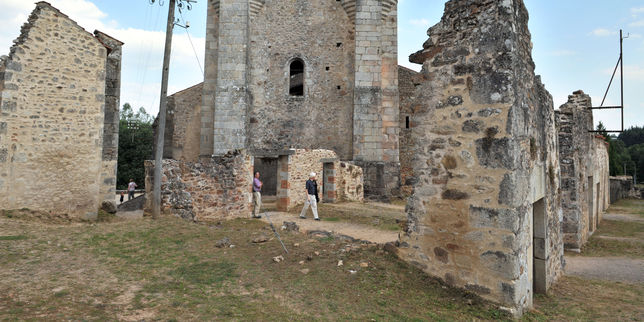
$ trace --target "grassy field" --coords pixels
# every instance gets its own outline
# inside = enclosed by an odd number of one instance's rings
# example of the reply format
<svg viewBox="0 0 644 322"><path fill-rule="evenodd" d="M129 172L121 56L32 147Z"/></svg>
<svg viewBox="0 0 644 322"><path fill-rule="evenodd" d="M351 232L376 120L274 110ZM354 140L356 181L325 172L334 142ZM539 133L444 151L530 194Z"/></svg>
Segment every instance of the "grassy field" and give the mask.
<svg viewBox="0 0 644 322"><path fill-rule="evenodd" d="M630 199L622 199L613 204L607 209L606 213L622 213L635 214L640 216L644 218L644 200Z"/></svg>
<svg viewBox="0 0 644 322"><path fill-rule="evenodd" d="M282 232L282 236L290 253L285 255L277 239L258 244L250 242L259 235L273 236L264 223L254 220L236 220L210 226L195 224L170 217L153 220L122 221L106 218L100 223L88 223L58 218L51 224L44 216L26 217L25 211L0 214L0 291L0 320L211 320L215 319L252 320L392 320L400 321L505 320L510 318L492 305L470 294L444 286L376 246L350 243L334 238L311 238L303 234ZM614 320L643 319L641 301L644 290L643 286L562 278L547 296L537 296L535 310L525 315L524 320L580 320L589 319ZM216 248L216 242L227 236L234 247ZM276 263L273 258L280 255L285 258Z"/></svg>

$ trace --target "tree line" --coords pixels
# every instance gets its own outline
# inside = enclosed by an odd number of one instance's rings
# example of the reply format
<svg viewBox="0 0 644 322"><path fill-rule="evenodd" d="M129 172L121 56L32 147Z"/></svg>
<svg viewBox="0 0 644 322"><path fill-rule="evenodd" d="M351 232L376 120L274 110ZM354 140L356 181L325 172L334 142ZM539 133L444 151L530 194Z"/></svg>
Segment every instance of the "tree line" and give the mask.
<svg viewBox="0 0 644 322"><path fill-rule="evenodd" d="M153 117L147 113L142 106L135 112L129 103L125 103L120 111L119 134L118 160L117 173L117 189L125 189L130 179L134 179L140 189L144 188L145 180L145 176L144 161L153 159L154 134L153 127Z"/></svg>
<svg viewBox="0 0 644 322"><path fill-rule="evenodd" d="M617 136L608 134L604 125L601 121L597 127L599 134L603 135L606 141L609 142L609 167L611 176L622 175L626 175L637 176L637 183L644 182L644 127L632 127L622 132Z"/></svg>

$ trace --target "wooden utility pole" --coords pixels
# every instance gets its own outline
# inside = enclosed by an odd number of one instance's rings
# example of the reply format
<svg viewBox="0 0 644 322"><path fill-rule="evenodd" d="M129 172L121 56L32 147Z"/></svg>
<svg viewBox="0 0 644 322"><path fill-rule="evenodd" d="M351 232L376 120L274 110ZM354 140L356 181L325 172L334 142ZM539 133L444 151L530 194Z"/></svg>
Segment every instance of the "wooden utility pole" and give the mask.
<svg viewBox="0 0 644 322"><path fill-rule="evenodd" d="M161 188L162 162L164 143L164 136L166 120L167 92L169 72L169 67L171 52L172 39L174 23L174 16L176 0L169 0L169 8L166 31L165 49L164 54L160 100L159 113L159 121L157 129L156 148L154 170L153 195L153 218L158 218L161 211Z"/></svg>

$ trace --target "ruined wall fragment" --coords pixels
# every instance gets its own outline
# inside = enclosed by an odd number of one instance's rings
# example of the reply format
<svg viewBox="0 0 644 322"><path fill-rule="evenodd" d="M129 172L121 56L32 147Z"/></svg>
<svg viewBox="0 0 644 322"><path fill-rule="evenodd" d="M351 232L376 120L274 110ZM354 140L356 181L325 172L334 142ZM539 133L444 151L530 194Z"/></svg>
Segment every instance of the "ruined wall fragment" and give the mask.
<svg viewBox="0 0 644 322"><path fill-rule="evenodd" d="M101 35L95 37L64 14L46 2L38 2L10 51L0 62L0 176L0 208L27 208L93 219L103 198L115 199L109 193L114 187L116 148L117 136L112 124L119 114L113 110L118 107L118 74L120 70L118 53L108 58L108 47L100 41ZM109 142L102 140L105 132ZM117 40L112 45L118 47Z"/></svg>
<svg viewBox="0 0 644 322"><path fill-rule="evenodd" d="M232 151L223 156L208 158L202 158L199 162L195 162L164 159L163 164L163 175L161 189L162 201L161 210L194 222L211 222L224 219L243 218L251 217L251 197L253 158L243 151ZM146 175L146 194L151 195L152 184L154 177L154 161L146 161L145 165ZM151 211L152 205L152 198L146 198L146 211Z"/></svg>
<svg viewBox="0 0 644 322"><path fill-rule="evenodd" d="M592 103L591 98L582 91L575 91L568 99L567 103L563 104L556 113L561 174L561 188L563 219L562 230L564 234L564 247L570 250L579 251L596 228L603 210L607 208L609 199L608 162L607 148L604 140L597 138L594 134L589 132L593 127Z"/></svg>
<svg viewBox="0 0 644 322"><path fill-rule="evenodd" d="M438 24L429 29L430 38L424 45L424 49L410 57L410 61L424 64L421 73L425 80L416 88L411 129L413 156L411 163L413 174L413 193L407 205L408 227L405 235L401 236L399 256L453 286L464 288L496 302L518 315L531 306L534 291L544 292L561 273L563 250L560 231L559 168L554 113L551 97L534 73L527 11L521 0L492 1L454 0L446 3L444 16Z"/></svg>
<svg viewBox="0 0 644 322"><path fill-rule="evenodd" d="M122 42L102 32L96 30L94 33L96 38L107 48L107 58L105 62L105 93L103 137L102 159L101 182L101 190L102 200L109 201L113 201L116 192L119 130L119 121L121 74Z"/></svg>

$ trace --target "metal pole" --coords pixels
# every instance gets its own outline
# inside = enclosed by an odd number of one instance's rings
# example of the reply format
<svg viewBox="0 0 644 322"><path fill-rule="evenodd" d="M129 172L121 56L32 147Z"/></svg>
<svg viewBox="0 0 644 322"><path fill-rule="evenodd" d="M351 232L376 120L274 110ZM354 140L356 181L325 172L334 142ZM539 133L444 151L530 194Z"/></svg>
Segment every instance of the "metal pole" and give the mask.
<svg viewBox="0 0 644 322"><path fill-rule="evenodd" d="M170 0L166 31L165 49L164 54L160 100L158 132L156 146L153 191L153 218L158 218L160 214L161 204L161 185L162 161L164 142L164 136L166 120L166 114L167 92L172 40L172 35L174 23L174 16L176 0Z"/></svg>
<svg viewBox="0 0 644 322"><path fill-rule="evenodd" d="M624 85L623 84L624 80L623 67L624 63L623 58L623 47L622 49L623 39L622 31L620 28L620 80L621 84L620 84L621 106L621 114L622 126L621 130L624 131L624 98L623 89Z"/></svg>

